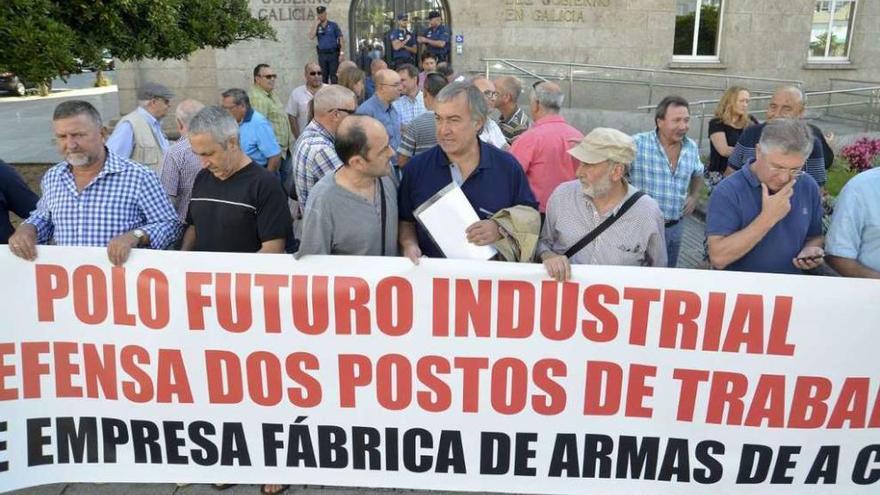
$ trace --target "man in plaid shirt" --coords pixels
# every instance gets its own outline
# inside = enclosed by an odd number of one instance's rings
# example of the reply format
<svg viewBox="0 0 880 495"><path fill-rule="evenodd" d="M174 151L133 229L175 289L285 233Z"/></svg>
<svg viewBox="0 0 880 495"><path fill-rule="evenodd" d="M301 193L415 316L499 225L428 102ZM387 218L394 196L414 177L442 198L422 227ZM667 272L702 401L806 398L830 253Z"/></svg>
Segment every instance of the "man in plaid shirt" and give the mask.
<svg viewBox="0 0 880 495"><path fill-rule="evenodd" d="M57 105L53 117L53 128L58 150L66 159L46 172L41 183L43 194L36 209L9 240L9 248L15 255L28 260L37 259L36 245L54 240L54 244L68 246L107 246L109 261L118 266L126 261L132 248L141 247L164 249L174 243L181 233L181 225L155 174L144 166L108 151L104 144L104 131L100 115L89 102L72 100Z"/></svg>
<svg viewBox="0 0 880 495"><path fill-rule="evenodd" d="M293 163L296 193L300 206L305 207L311 188L325 175L336 170L342 163L334 148L336 130L343 119L357 110L356 97L352 91L339 85L329 85L319 89L314 98L314 118L306 127L296 142L293 154Z"/></svg>
<svg viewBox="0 0 880 495"><path fill-rule="evenodd" d="M681 220L694 211L703 185L703 168L696 143L687 136L689 125L689 106L687 101L679 96L667 96L658 104L655 114L655 130L633 135L638 150L630 170L630 183L644 191L657 201L663 213L665 222L665 234L669 268L677 265L684 225Z"/></svg>

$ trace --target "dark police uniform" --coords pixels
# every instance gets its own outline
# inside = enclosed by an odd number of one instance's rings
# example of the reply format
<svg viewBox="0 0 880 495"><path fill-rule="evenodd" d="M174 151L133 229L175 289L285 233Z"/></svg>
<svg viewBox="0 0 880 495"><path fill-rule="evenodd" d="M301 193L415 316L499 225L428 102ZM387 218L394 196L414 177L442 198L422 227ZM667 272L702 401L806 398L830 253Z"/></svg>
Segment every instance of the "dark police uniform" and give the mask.
<svg viewBox="0 0 880 495"><path fill-rule="evenodd" d="M415 60L414 55L405 49L405 47L416 47L416 36L407 29L395 28L389 35L389 41L405 41L405 45L399 50L392 50L392 65L394 69L404 64L415 64ZM406 41L407 36L409 36L409 40Z"/></svg>
<svg viewBox="0 0 880 495"><path fill-rule="evenodd" d="M342 35L342 31L336 23L328 20L325 25L317 25L316 32L318 61L322 71L322 77L324 84L328 83L337 84L336 72L339 64L339 58L341 47L338 40Z"/></svg>
<svg viewBox="0 0 880 495"><path fill-rule="evenodd" d="M425 32L424 36L432 40L438 40L446 42L445 46L441 48L436 47L426 44L427 51L437 57L438 62L449 62L450 44L450 34L448 29L443 23L434 28L428 28Z"/></svg>

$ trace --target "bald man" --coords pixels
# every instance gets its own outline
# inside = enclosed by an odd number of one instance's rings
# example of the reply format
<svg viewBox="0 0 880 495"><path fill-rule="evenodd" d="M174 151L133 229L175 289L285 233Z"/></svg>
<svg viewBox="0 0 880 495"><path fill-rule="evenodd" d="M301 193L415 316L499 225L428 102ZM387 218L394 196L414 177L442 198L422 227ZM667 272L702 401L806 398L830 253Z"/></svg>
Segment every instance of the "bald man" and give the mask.
<svg viewBox="0 0 880 495"><path fill-rule="evenodd" d="M396 189L390 177L389 161L393 153L386 131L381 123L369 116L352 116L343 120L336 132L335 149L343 165L334 172L326 174L314 187L305 208L301 245L298 255L325 254L373 256L396 256L398 252L398 218Z"/></svg>
<svg viewBox="0 0 880 495"><path fill-rule="evenodd" d="M727 176L756 160L756 146L760 140L763 131L767 123L777 118L802 119L805 112L804 97L801 89L791 86L783 86L776 89L767 109L767 122L745 128L728 160ZM827 178L824 154L824 144L821 131L814 127L810 126L814 136L813 148L804 165L805 172L811 176L823 191Z"/></svg>
<svg viewBox="0 0 880 495"><path fill-rule="evenodd" d="M358 114L371 116L383 124L389 137L392 148L396 151L400 144L402 132L400 114L391 103L400 98L402 88L400 75L395 71L388 69L383 69L374 74L376 90L373 96L360 105L357 110Z"/></svg>

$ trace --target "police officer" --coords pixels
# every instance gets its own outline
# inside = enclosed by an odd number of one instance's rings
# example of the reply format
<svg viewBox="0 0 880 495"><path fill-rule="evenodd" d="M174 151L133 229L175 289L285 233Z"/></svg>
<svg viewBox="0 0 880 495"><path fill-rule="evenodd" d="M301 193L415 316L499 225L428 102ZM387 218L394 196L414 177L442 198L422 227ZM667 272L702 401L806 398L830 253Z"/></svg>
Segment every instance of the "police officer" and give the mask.
<svg viewBox="0 0 880 495"><path fill-rule="evenodd" d="M418 36L417 41L422 44L424 50L437 56L437 62L448 62L450 50L450 33L446 26L441 23L441 14L435 10L428 13L429 27L423 36Z"/></svg>
<svg viewBox="0 0 880 495"><path fill-rule="evenodd" d="M336 74L338 65L344 54L342 49L343 43L343 35L341 30L335 22L327 20L326 6L318 6L316 9L318 21L314 29L309 35L309 39L313 39L317 38L317 51L319 64L322 70L323 80L325 84L329 83L336 84L337 80Z"/></svg>
<svg viewBox="0 0 880 495"><path fill-rule="evenodd" d="M389 33L389 37L392 49L392 67L395 69L405 64L414 64L415 60L415 56L418 50L415 36L408 30L408 18L407 14L400 14L397 18L397 27Z"/></svg>

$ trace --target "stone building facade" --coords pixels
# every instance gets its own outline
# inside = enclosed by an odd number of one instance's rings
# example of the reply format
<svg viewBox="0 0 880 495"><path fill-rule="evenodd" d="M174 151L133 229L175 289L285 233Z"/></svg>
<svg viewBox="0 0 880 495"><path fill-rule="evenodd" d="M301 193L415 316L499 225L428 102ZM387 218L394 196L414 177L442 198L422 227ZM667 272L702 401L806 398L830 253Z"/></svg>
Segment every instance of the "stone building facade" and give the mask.
<svg viewBox="0 0 880 495"><path fill-rule="evenodd" d="M453 35L451 51L453 64L458 71L483 71L486 67L485 58L521 59L657 69L678 69L690 72L803 81L806 90L828 90L831 78L880 82L880 0L417 0L250 0L251 12L256 16L268 18L277 32L277 41L246 41L224 50L201 50L184 61L146 61L118 65L118 79L121 113L134 108L136 87L143 81L156 80L173 88L180 95L215 103L221 90L231 87L249 87L253 65L269 62L279 73L278 91L284 102L293 87L302 84L303 64L316 58L314 43L307 38L315 23L315 7L323 4L345 33L346 59L357 53L358 44L370 47L380 40L397 13L408 12L416 27L424 24L428 10L440 10ZM543 70L564 79L566 69L543 66ZM633 106L642 103L634 97Z"/></svg>

